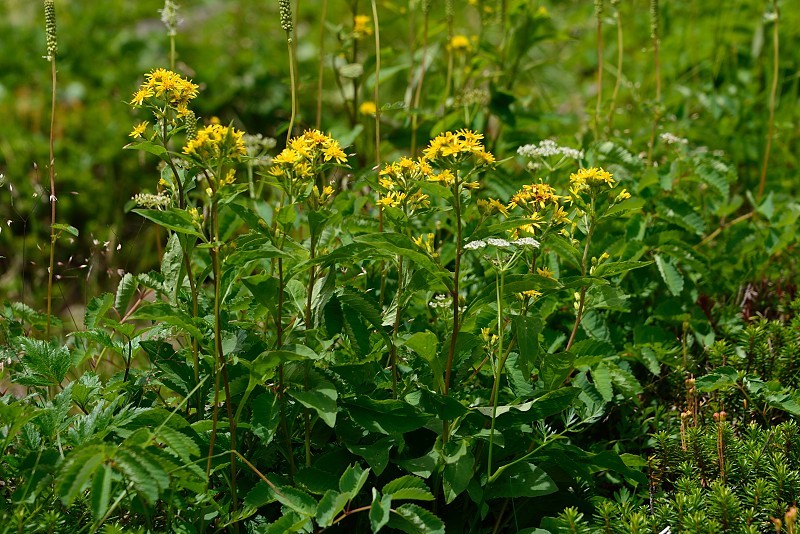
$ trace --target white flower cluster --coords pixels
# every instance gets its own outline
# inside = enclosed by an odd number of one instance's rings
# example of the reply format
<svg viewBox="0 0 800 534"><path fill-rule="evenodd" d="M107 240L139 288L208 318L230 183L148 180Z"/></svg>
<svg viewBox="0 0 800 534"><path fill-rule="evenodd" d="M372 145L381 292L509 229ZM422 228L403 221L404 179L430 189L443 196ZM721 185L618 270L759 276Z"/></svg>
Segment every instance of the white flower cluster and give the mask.
<svg viewBox="0 0 800 534"><path fill-rule="evenodd" d="M430 308L444 308L446 309L451 307L451 298L448 296L443 294L439 294L434 296L434 297L429 303Z"/></svg>
<svg viewBox="0 0 800 534"><path fill-rule="evenodd" d="M540 244L536 239L529 237L524 237L511 241L499 238L488 238L485 240L478 240L472 241L464 245L464 249L471 250L477 250L485 248L487 245L502 248L507 248L513 245L520 247L530 246L538 248Z"/></svg>
<svg viewBox="0 0 800 534"><path fill-rule="evenodd" d="M676 144L681 144L685 145L688 144L688 139L676 136L668 132L664 133L660 134L660 139L665 143L669 145Z"/></svg>
<svg viewBox="0 0 800 534"><path fill-rule="evenodd" d="M582 159L584 155L583 151L567 147L560 146L554 141L550 139L546 139L537 144L530 144L524 145L518 148L517 153L523 157L534 158L545 158L553 156L561 156L567 158L578 160Z"/></svg>

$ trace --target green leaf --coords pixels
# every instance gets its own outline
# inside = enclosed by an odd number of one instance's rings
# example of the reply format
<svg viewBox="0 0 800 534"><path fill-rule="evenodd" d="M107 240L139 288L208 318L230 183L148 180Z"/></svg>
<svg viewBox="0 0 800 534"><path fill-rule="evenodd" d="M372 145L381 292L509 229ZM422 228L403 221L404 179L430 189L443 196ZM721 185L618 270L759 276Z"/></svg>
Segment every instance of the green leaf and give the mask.
<svg viewBox="0 0 800 534"><path fill-rule="evenodd" d="M738 373L735 368L727 366L716 368L713 372L695 379L695 385L698 390L706 393L729 388L735 385L738 380Z"/></svg>
<svg viewBox="0 0 800 534"><path fill-rule="evenodd" d="M169 477L163 467L158 463L144 450L127 447L119 449L114 456L114 460L127 479L131 482L139 495L152 505L158 500L160 493L169 486Z"/></svg>
<svg viewBox="0 0 800 534"><path fill-rule="evenodd" d="M128 144L123 147L124 149L137 150L141 150L153 154L157 156L161 156L167 153L167 150L161 145L148 141L141 141L137 142L133 142Z"/></svg>
<svg viewBox="0 0 800 534"><path fill-rule="evenodd" d="M168 426L162 426L157 432L156 437L167 447L167 451L176 456L186 463L191 462L193 458L200 456L200 449L198 444L190 437L182 432Z"/></svg>
<svg viewBox="0 0 800 534"><path fill-rule="evenodd" d="M339 479L339 490L348 497L348 501L356 498L361 489L366 482L369 475L370 469L363 469L357 464L348 467Z"/></svg>
<svg viewBox="0 0 800 534"><path fill-rule="evenodd" d="M91 489L90 500L93 518L97 521L103 517L108 509L110 498L112 475L112 469L109 465L103 464L97 471L94 476Z"/></svg>
<svg viewBox="0 0 800 534"><path fill-rule="evenodd" d="M389 526L399 529L410 534L445 534L445 525L437 516L415 504L408 503L401 506L394 511L396 515L390 518Z"/></svg>
<svg viewBox="0 0 800 534"><path fill-rule="evenodd" d="M385 495L390 495L393 500L414 500L431 501L435 499L425 483L422 479L412 475L406 475L389 482L383 487L382 492Z"/></svg>
<svg viewBox="0 0 800 534"><path fill-rule="evenodd" d="M514 315L511 317L519 351L518 365L524 377L529 378L532 369L536 364L540 349L539 342L539 336L543 328L543 324L541 318L537 316L530 316Z"/></svg>
<svg viewBox="0 0 800 534"><path fill-rule="evenodd" d="M187 211L176 208L170 208L166 210L144 209L134 209L132 211L149 220L163 227L177 232L202 238L204 237L195 224L191 215Z"/></svg>
<svg viewBox="0 0 800 534"><path fill-rule="evenodd" d="M381 400L374 400L365 396L350 399L344 402L345 409L355 422L370 431L385 434L405 433L423 427L428 420L428 416L419 412L406 402L391 399Z"/></svg>
<svg viewBox="0 0 800 534"><path fill-rule="evenodd" d="M382 496L375 488L372 489L373 499L370 508L369 517L371 528L373 533L377 533L389 522L391 509L392 499L391 495L386 495Z"/></svg>
<svg viewBox="0 0 800 534"><path fill-rule="evenodd" d="M388 232L357 236L354 241L372 246L377 249L390 252L414 263L417 267L429 272L434 278L437 281L449 288L452 284L452 280L449 273L445 271L430 258L427 254L423 252L413 243L409 237L403 234Z"/></svg>
<svg viewBox="0 0 800 534"><path fill-rule="evenodd" d="M608 367L605 363L601 363L592 369L592 376L594 385L603 398L606 403L612 400L613 396L612 380L611 373Z"/></svg>
<svg viewBox="0 0 800 534"><path fill-rule="evenodd" d="M682 292L684 285L684 278L673 264L673 263L665 259L660 254L655 254L654 258L659 271L671 294L677 296Z"/></svg>
<svg viewBox="0 0 800 534"><path fill-rule="evenodd" d="M57 386L61 384L73 363L72 356L68 348L49 343L43 340L24 337L19 339L19 344L23 352L20 362L23 368L22 372L14 375L14 381L19 384L29 386Z"/></svg>
<svg viewBox="0 0 800 534"><path fill-rule="evenodd" d="M503 498L534 497L555 493L558 489L555 483L545 471L528 462L518 462L502 470L500 474L490 485L486 494L487 499Z"/></svg>
<svg viewBox="0 0 800 534"><path fill-rule="evenodd" d="M164 278L164 286L168 295L171 304L175 304L182 280L182 275L184 267L183 251L178 234L172 234L167 243L162 259L160 271Z"/></svg>
<svg viewBox="0 0 800 534"><path fill-rule="evenodd" d="M431 368L438 387L438 391L444 391L444 367L445 363L438 357L438 339L436 335L428 330L424 332L417 332L405 340L402 344L412 350L426 361Z"/></svg>
<svg viewBox="0 0 800 534"><path fill-rule="evenodd" d="M331 490L325 492L318 505L315 516L317 523L322 527L329 527L344 508L349 500L347 495Z"/></svg>
<svg viewBox="0 0 800 534"><path fill-rule="evenodd" d="M397 436L381 436L381 438L375 442L370 444L361 444L357 445L345 444L349 451L364 458L376 475L379 477L388 465L391 448L401 443L401 439Z"/></svg>
<svg viewBox="0 0 800 534"><path fill-rule="evenodd" d="M70 225L62 223L55 223L51 225L53 229L67 232L75 237L79 237L79 233L78 229Z"/></svg>
<svg viewBox="0 0 800 534"><path fill-rule="evenodd" d="M525 413L525 419L528 421L537 421L549 416L554 415L568 408L580 393L581 389L570 387L561 387L563 388L548 392L534 400L517 405L512 405L498 406L496 410L496 416L499 417L507 413ZM490 406L478 408L478 411L486 416L492 417L493 408Z"/></svg>
<svg viewBox="0 0 800 534"><path fill-rule="evenodd" d="M280 488L280 493L275 493L275 499L279 502L302 516L313 517L317 509L318 505L314 498L305 492L296 488L289 486L284 486Z"/></svg>
<svg viewBox="0 0 800 534"><path fill-rule="evenodd" d="M460 439L456 444L453 439L444 447L445 453L445 464L443 475L443 487L445 495L445 500L448 505L455 500L468 486L473 477L473 471L475 459L470 449L466 440ZM451 449L455 446L455 451L451 453Z"/></svg>
<svg viewBox="0 0 800 534"><path fill-rule="evenodd" d="M105 448L101 445L91 445L85 448L72 452L67 458L56 480L56 490L64 506L70 506L77 496L84 491L95 472L103 463L106 459Z"/></svg>
<svg viewBox="0 0 800 534"><path fill-rule="evenodd" d="M125 273L122 278L118 286L114 306L120 316L124 316L126 310L130 301L138 286L138 282L135 276L130 273Z"/></svg>
<svg viewBox="0 0 800 534"><path fill-rule="evenodd" d="M114 301L114 296L110 293L105 293L97 297L92 298L86 308L84 319L84 324L85 328L91 330L96 328L102 321L107 312L113 307Z"/></svg>
<svg viewBox="0 0 800 534"><path fill-rule="evenodd" d="M262 446L266 447L272 440L277 430L278 425L280 421L280 410L277 395L269 391L253 399L252 404L252 410L251 425L253 433L262 440Z"/></svg>
<svg viewBox="0 0 800 534"><path fill-rule="evenodd" d="M180 309L171 305L166 302L157 302L140 307L133 315L133 319L148 320L159 322L178 327L199 340L203 340L203 334L194 324L192 317L187 314Z"/></svg>
<svg viewBox="0 0 800 534"><path fill-rule="evenodd" d="M306 407L315 410L319 416L329 427L333 428L336 422L337 410L337 402L338 394L334 385L330 382L326 380L320 380L309 390L298 391L290 390L289 395Z"/></svg>
<svg viewBox="0 0 800 534"><path fill-rule="evenodd" d="M572 371L574 367L574 355L566 352L544 355L540 358L539 371L539 375L544 384L545 389L550 390L556 389L561 387L566 379Z"/></svg>

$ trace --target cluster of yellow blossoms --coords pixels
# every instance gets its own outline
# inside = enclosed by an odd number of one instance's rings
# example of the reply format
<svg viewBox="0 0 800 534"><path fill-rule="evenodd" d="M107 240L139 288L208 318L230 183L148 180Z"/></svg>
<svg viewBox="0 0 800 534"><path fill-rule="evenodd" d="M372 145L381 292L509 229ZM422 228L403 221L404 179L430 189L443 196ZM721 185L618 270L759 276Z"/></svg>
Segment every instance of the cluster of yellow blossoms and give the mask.
<svg viewBox="0 0 800 534"><path fill-rule="evenodd" d="M145 75L146 80L132 98L131 105L138 106L144 105L147 99L156 98L163 100L169 105L177 110L180 117L188 114L188 103L197 96L199 86L184 78L175 72L161 68L158 68Z"/></svg>
<svg viewBox="0 0 800 534"><path fill-rule="evenodd" d="M398 161L387 165L379 172L379 184L384 191L377 204L383 207L402 207L405 213L409 215L418 210L430 206L429 196L420 191L420 181L431 179L434 175L433 170L429 163L423 159L413 160L407 157L403 157Z"/></svg>
<svg viewBox="0 0 800 534"><path fill-rule="evenodd" d="M199 130L194 138L188 141L183 150L184 154L209 163L217 164L223 160L238 160L247 155L243 137L244 132L218 124L211 124Z"/></svg>
<svg viewBox="0 0 800 534"><path fill-rule="evenodd" d="M424 158L432 164L445 167L455 164L459 164L472 159L472 163L477 167L491 165L496 161L493 155L486 150L482 142L483 135L469 130L462 129L456 132L446 132L433 139L424 151Z"/></svg>
<svg viewBox="0 0 800 534"><path fill-rule="evenodd" d="M288 146L277 156L273 160L273 165L270 171L272 175L281 178L287 177L297 179L306 180L313 177L317 166L324 163L346 164L347 156L337 141L316 129L305 131L302 135L290 139Z"/></svg>
<svg viewBox="0 0 800 534"><path fill-rule="evenodd" d="M357 40L367 36L372 35L373 31L371 27L370 28L371 17L364 15L355 15L354 20L353 33L353 37Z"/></svg>

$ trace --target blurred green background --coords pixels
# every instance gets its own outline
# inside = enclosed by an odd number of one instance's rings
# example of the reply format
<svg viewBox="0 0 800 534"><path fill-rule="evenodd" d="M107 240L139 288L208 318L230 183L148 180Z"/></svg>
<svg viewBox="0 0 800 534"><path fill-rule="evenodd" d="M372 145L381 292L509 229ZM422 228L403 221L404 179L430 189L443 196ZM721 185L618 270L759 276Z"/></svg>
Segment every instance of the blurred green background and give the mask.
<svg viewBox="0 0 800 534"><path fill-rule="evenodd" d="M159 16L162 0L86 2L56 0L59 48L55 144L58 221L79 228L80 238L58 241L55 302L62 313L70 303L83 303L100 288L114 287L123 272L147 269L158 262L158 235L139 218L126 212L135 193L156 191L156 159L123 149L133 124L147 118L134 113L126 103L148 70L169 65L169 39ZM420 144L444 129L467 127L483 130L498 159L514 156L517 146L552 137L577 148L590 146L596 95L597 39L594 1L553 2L484 0L454 1L452 23L448 24L444 0L431 2L425 83L420 104ZM773 60L773 3L754 0L684 0L660 5L661 116L658 133L669 132L725 154L740 173L734 196L746 204L746 192L757 187L765 144ZM5 179L0 192L0 297L41 308L49 228L47 161L50 113L50 67L45 59L44 15L41 1L5 0L0 6L0 167ZM200 1L181 3L176 69L202 86L195 108L203 121L215 116L249 132L277 137L280 150L290 114L287 45L277 14L277 1ZM298 74L300 79L298 128L315 125L319 60L324 67L322 127L357 151L355 174L370 172L374 158L374 118L358 112L360 101L372 100L375 60L370 3L365 0L328 0L325 21L321 20L323 0L296 1ZM604 76L601 139L611 139L638 155L647 151L655 102L655 73L648 0L603 3ZM423 57L422 1L378 1L381 45L382 160L409 153L412 93ZM797 194L798 114L798 34L800 11L781 1L778 101L767 190L788 198ZM623 32L623 66L613 125L606 120L617 71L617 9ZM464 36L470 45L448 54L450 35ZM355 15L369 15L366 32L354 34ZM658 146L656 156L668 166L669 146ZM522 161L505 163L506 176L520 170ZM503 25L495 15L503 4L510 14ZM447 88L448 59L452 57L452 88Z"/></svg>

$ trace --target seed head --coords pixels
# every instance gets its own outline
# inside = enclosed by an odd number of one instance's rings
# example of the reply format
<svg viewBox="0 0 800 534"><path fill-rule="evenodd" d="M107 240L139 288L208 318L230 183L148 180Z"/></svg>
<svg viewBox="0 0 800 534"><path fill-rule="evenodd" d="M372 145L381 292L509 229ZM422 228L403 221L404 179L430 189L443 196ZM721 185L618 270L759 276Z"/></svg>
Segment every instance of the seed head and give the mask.
<svg viewBox="0 0 800 534"><path fill-rule="evenodd" d="M293 29L293 21L291 9L290 0L278 0L279 13L280 17L280 23L283 30L290 33Z"/></svg>
<svg viewBox="0 0 800 534"><path fill-rule="evenodd" d="M161 15L161 20L167 28L169 36L175 36L177 33L177 29L182 21L178 18L179 6L174 0L165 0L164 8L159 11Z"/></svg>
<svg viewBox="0 0 800 534"><path fill-rule="evenodd" d="M658 0L650 0L650 22L651 38L656 41L659 37L659 30L660 22L659 9L659 5Z"/></svg>
<svg viewBox="0 0 800 534"><path fill-rule="evenodd" d="M46 59L51 62L57 54L57 36L54 0L44 0L45 17L46 27L46 42L47 54Z"/></svg>

